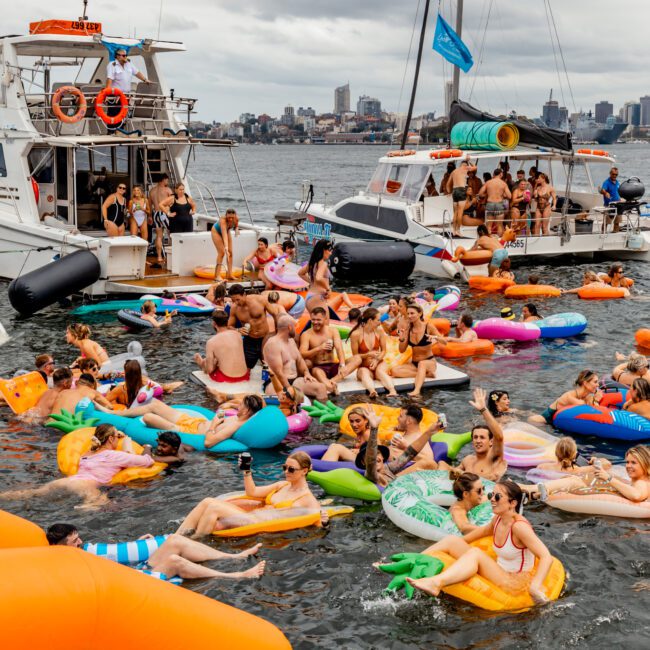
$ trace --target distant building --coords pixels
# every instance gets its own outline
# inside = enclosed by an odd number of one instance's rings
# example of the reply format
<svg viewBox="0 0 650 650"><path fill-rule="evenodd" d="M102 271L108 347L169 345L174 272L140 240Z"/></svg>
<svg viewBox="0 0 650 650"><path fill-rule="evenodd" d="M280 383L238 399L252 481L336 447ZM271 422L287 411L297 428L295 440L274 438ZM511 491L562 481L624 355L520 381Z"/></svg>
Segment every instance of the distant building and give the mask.
<svg viewBox="0 0 650 650"><path fill-rule="evenodd" d="M240 123L245 124L250 121L256 119L255 115L251 113L242 113L239 117L239 121Z"/></svg>
<svg viewBox="0 0 650 650"><path fill-rule="evenodd" d="M349 84L336 88L334 92L334 114L339 115L350 111L350 91Z"/></svg>
<svg viewBox="0 0 650 650"><path fill-rule="evenodd" d="M595 121L598 123L606 123L608 117L613 115L613 104L607 101L603 100L595 105Z"/></svg>
<svg viewBox="0 0 650 650"><path fill-rule="evenodd" d="M636 102L631 102L627 104L626 103L624 119L629 125L634 126L639 126L641 123L641 104Z"/></svg>
<svg viewBox="0 0 650 650"><path fill-rule="evenodd" d="M542 120L545 125L550 128L566 130L567 127L569 115L566 107L561 107L557 101L550 99L543 105Z"/></svg>
<svg viewBox="0 0 650 650"><path fill-rule="evenodd" d="M650 96L644 96L640 98L640 126L650 126Z"/></svg>
<svg viewBox="0 0 650 650"><path fill-rule="evenodd" d="M444 87L445 109L445 115L449 117L451 102L452 101L453 83L452 82L446 82Z"/></svg>
<svg viewBox="0 0 650 650"><path fill-rule="evenodd" d="M379 100L365 95L361 95L357 103L357 115L360 117L370 117L381 118L381 104Z"/></svg>
<svg viewBox="0 0 650 650"><path fill-rule="evenodd" d="M300 106L297 112L297 116L302 117L312 117L312 118L316 116L316 111L311 107L304 108Z"/></svg>
<svg viewBox="0 0 650 650"><path fill-rule="evenodd" d="M274 121L273 120L273 118L267 114L262 114L257 117L257 121L261 124L263 124Z"/></svg>
<svg viewBox="0 0 650 650"><path fill-rule="evenodd" d="M284 109L284 113L281 119L281 124L287 126L293 126L295 119L295 112L293 106L287 105Z"/></svg>

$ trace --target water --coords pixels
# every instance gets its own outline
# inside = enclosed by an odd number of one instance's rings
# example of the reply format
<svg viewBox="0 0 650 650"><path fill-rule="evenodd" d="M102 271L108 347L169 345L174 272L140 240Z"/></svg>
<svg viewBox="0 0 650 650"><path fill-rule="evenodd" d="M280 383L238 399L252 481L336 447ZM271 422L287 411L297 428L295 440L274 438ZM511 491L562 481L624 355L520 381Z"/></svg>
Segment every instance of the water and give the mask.
<svg viewBox="0 0 650 650"><path fill-rule="evenodd" d="M648 593L632 591L634 583L650 579L647 522L575 515L540 506L531 506L526 513L542 539L564 564L569 577L562 599L544 608L517 615L489 614L444 596L440 601L391 599L382 596L388 577L373 570L370 563L398 551L421 551L428 543L401 532L383 514L380 505L359 506L353 516L334 520L329 530L310 529L260 537L269 572L257 583L197 581L186 587L262 616L280 627L296 648L608 648L624 639L628 648L649 647ZM626 274L635 279L639 301L589 302L570 297L538 302L542 314L579 310L590 319L586 335L571 340L500 346L493 358L462 361L457 366L471 376L473 386L509 389L514 407L538 413L569 386L580 370L590 367L605 375L614 367L614 351L630 352L635 329L648 325L649 268L645 263L626 263ZM45 527L57 521L75 522L85 540L114 541L133 539L146 532L170 532L200 498L242 488L234 457L196 454L181 468L145 485L111 488L109 506L94 514L73 509L77 502L71 497L2 503L4 507ZM304 178L314 180L317 200L335 201L364 186L383 148L366 146L317 147L249 146L238 149L236 155L255 220L269 223L275 210L291 208ZM131 335L105 314L90 321L96 339L113 354L122 353L134 337L142 342L150 376L160 381L187 378L194 351L201 351L211 331L206 319L179 319L177 327ZM66 309L51 308L26 321L18 318L9 305L2 284L0 319L13 339L0 350L0 376L9 377L17 368L32 368L35 354L50 351L58 362L70 363L77 355L64 339L65 325L73 320ZM55 456L59 435L44 427L28 428L3 410L0 426L0 489L40 483L59 477ZM244 209L227 151L198 152L192 174L216 186L221 206ZM291 449L309 441L334 441L335 426L313 424L308 436L295 436L275 451L254 452L254 473L260 484L281 478L280 466ZM469 390L425 392L424 405L447 414L450 431L466 431L473 423ZM606 263L588 264L567 260L535 268L545 282L567 287L579 285L583 268L606 269ZM630 145L608 148L617 154L623 177L637 174L649 184L645 164L650 148ZM506 299L492 296L477 298L464 291L461 308L481 317L497 316ZM410 292L432 284L430 279L416 275L403 286L378 285L357 287L380 300L393 292ZM621 460L626 446L589 438L578 439L581 451ZM189 382L175 394L175 401L210 405L202 390ZM239 550L253 543L254 539L213 541L224 550ZM239 564L222 562L214 566L233 571ZM517 269L521 281L530 270ZM399 406L404 398L385 402Z"/></svg>

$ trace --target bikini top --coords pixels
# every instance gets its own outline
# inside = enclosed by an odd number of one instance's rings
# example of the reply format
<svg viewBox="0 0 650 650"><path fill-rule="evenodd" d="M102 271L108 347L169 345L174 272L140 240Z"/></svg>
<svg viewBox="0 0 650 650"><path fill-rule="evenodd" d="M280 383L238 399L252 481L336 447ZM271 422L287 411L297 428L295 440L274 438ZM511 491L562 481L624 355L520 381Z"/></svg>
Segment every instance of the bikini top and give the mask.
<svg viewBox="0 0 650 650"><path fill-rule="evenodd" d="M255 257L257 261L260 266L264 266L265 265L274 259L274 256L271 252L270 257L269 257L265 259L260 257L256 252Z"/></svg>
<svg viewBox="0 0 650 650"><path fill-rule="evenodd" d="M272 490L266 497L264 501L265 506L272 507L276 509L284 509L293 507L294 503L301 498L309 493L311 491L307 490L300 493L292 499L288 499L275 503L271 501L272 496L286 485L286 484Z"/></svg>
<svg viewBox="0 0 650 650"><path fill-rule="evenodd" d="M409 330L408 343L413 347L426 347L431 346L431 342L429 338L430 335L428 334L426 326L425 327L424 334L418 343L414 343L411 338L412 326Z"/></svg>
<svg viewBox="0 0 650 650"><path fill-rule="evenodd" d="M363 354L370 352L370 350L367 345L364 338L363 331L361 335L361 340L359 344L359 352ZM372 350L375 351L379 350L381 346L379 337L375 333L374 343L373 341Z"/></svg>

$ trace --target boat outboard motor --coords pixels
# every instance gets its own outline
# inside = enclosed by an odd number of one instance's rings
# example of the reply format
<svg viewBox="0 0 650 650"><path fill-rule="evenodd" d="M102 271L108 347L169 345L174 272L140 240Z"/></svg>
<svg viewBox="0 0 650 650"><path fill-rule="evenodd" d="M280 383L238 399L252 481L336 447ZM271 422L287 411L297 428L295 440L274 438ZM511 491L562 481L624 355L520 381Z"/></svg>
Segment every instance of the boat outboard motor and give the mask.
<svg viewBox="0 0 650 650"><path fill-rule="evenodd" d="M386 278L400 280L408 278L414 269L416 260L413 247L407 242L386 241L376 242L358 242L352 241L337 243L330 259L330 267L336 279L344 279L350 281L365 281Z"/></svg>
<svg viewBox="0 0 650 650"><path fill-rule="evenodd" d="M95 283L100 278L100 264L98 259L92 252L85 250L79 250L13 280L10 284L8 290L8 297L13 308L21 314L29 316L43 308L63 299Z"/></svg>
<svg viewBox="0 0 650 650"><path fill-rule="evenodd" d="M622 199L627 202L631 202L636 201L642 198L645 192L645 188L644 185L638 177L631 177L619 185L619 194Z"/></svg>

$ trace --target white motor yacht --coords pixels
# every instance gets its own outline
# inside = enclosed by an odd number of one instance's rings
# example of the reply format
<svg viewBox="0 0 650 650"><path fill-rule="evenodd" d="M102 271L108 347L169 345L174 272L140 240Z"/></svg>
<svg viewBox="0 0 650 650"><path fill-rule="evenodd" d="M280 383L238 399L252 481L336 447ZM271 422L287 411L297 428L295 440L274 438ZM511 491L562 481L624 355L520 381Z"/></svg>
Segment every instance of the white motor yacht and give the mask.
<svg viewBox="0 0 650 650"><path fill-rule="evenodd" d="M191 137L187 128L196 101L172 90L165 79L158 54L180 54L186 49L181 43L105 36L99 23L80 21L44 21L30 24L30 34L0 37L0 277L14 279L78 250L91 251L100 261L99 279L91 285L74 289L92 296L128 293L161 293L165 290L192 291L206 289L210 281L194 277L192 269L199 265L215 264L216 255L209 229L220 215L212 189L188 176L187 166L193 146L235 147L229 140L198 140ZM102 177L111 192L122 182L130 188L141 184L147 192L165 173L170 177L170 186L182 181L198 206L193 218L193 232L173 233L165 245L167 269L157 269L147 258L148 242L138 237L128 236L108 237L103 227L101 212L102 193L95 192L97 177ZM136 83L125 97L129 109L119 131L110 131L98 113L95 100L106 84L106 69L115 46L128 47L129 57L150 83ZM252 224L241 224L241 234L234 242L234 262L237 266L254 247L260 230Z"/></svg>

